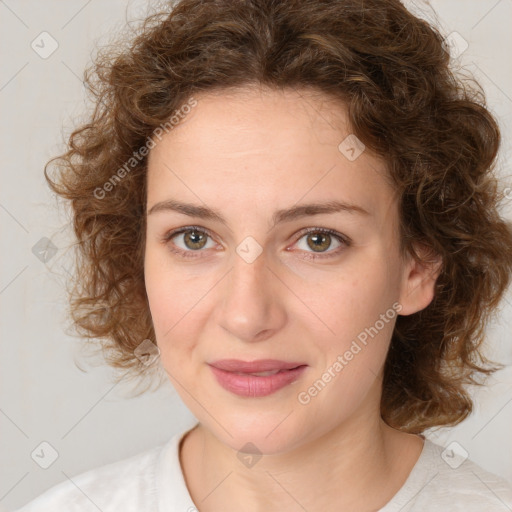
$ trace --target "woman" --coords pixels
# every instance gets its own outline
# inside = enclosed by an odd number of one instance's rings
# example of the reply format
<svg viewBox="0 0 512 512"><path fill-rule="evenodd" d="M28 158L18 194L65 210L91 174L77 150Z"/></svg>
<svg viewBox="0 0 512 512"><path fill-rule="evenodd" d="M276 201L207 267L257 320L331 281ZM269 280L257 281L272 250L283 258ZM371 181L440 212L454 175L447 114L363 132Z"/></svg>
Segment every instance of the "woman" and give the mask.
<svg viewBox="0 0 512 512"><path fill-rule="evenodd" d="M501 197L493 167L499 144L499 128L476 91L460 83L449 69L449 56L440 33L393 0L272 1L182 0L167 12L150 18L127 50L103 52L88 80L97 104L90 123L73 132L57 178L46 175L54 191L72 202L81 260L72 305L75 322L83 335L104 341L101 348L111 366L130 370L132 375L151 379L160 366L198 421L194 427L173 437L168 443L125 460L89 471L53 488L20 510L277 511L426 511L433 510L498 511L512 508L512 486L451 450L447 451L421 435L429 427L458 424L470 414L473 404L464 386L495 370L479 353L485 323L502 298L512 271L512 231L497 212Z"/></svg>

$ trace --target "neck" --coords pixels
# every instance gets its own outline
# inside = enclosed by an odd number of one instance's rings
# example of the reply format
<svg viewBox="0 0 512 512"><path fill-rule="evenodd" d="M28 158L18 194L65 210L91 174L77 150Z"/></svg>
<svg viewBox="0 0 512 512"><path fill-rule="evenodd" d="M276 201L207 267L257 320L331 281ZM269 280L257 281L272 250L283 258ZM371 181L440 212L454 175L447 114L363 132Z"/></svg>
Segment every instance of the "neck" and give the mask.
<svg viewBox="0 0 512 512"><path fill-rule="evenodd" d="M252 467L245 467L236 456L237 452L220 442L201 424L190 432L183 440L181 454L183 472L192 498L200 512L240 510L241 504L244 511L251 512L286 510L292 512L342 510L374 511L384 506L402 486L419 456L423 446L423 440L418 436L401 432L386 425L379 415L366 412L339 425L313 441L288 452L272 455L265 455Z"/></svg>

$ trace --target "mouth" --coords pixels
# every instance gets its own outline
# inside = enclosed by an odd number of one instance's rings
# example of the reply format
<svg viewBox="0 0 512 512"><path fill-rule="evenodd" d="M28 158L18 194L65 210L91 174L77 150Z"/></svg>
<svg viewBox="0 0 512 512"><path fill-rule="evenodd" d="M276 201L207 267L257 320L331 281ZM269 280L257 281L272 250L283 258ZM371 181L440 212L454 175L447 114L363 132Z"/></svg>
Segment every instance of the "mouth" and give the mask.
<svg viewBox="0 0 512 512"><path fill-rule="evenodd" d="M289 370L270 370L272 371L252 372L247 373L241 372L231 372L240 375L248 375L261 376L265 376L274 375L280 372L287 371Z"/></svg>
<svg viewBox="0 0 512 512"><path fill-rule="evenodd" d="M239 396L250 397L261 397L269 395L279 390L297 380L302 374L308 365L301 362L289 362L277 360L260 360L250 362L232 359L216 361L212 363L208 363L219 384L225 389Z"/></svg>
<svg viewBox="0 0 512 512"><path fill-rule="evenodd" d="M305 365L305 363L299 362L289 362L271 359L259 360L250 362L234 359L225 359L223 360L219 360L209 364L212 366L221 370L232 372L245 374L249 373L278 372L284 370L290 370Z"/></svg>

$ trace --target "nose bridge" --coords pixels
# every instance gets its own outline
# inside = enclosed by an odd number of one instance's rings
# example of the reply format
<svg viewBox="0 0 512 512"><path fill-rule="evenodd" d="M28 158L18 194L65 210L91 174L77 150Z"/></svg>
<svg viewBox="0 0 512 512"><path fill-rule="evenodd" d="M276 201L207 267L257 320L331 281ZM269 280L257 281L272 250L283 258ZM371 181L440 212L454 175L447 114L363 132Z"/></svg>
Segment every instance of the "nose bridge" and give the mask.
<svg viewBox="0 0 512 512"><path fill-rule="evenodd" d="M231 272L230 281L231 292L240 293L259 294L259 292L264 292L266 279L271 274L267 266L268 254L260 243L253 236L246 236L236 247L233 256L233 267Z"/></svg>
<svg viewBox="0 0 512 512"><path fill-rule="evenodd" d="M265 256L262 252L253 261L244 259L244 257L236 254L233 259L233 267L228 280L228 289L226 293L226 299L230 302L231 310L237 309L237 305L241 313L248 305L256 313L261 309L266 309L266 306L271 298L271 294L269 277L271 274L268 268Z"/></svg>

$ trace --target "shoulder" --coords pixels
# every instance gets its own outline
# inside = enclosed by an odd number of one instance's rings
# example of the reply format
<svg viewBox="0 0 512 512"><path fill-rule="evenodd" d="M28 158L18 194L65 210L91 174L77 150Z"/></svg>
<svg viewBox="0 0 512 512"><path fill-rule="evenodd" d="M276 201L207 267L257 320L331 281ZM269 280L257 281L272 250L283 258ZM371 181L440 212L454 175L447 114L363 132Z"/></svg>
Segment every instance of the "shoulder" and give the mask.
<svg viewBox="0 0 512 512"><path fill-rule="evenodd" d="M425 463L419 467L420 473L417 477L422 478L421 487L415 497L410 500L410 512L437 510L443 507L450 511L473 512L504 512L512 509L512 485L504 479L484 469L469 459L449 449L427 440L424 448L425 452Z"/></svg>
<svg viewBox="0 0 512 512"><path fill-rule="evenodd" d="M15 512L40 512L52 510L65 510L69 512L112 512L122 510L156 510L157 483L155 474L161 454L166 445L160 445L125 459L89 470L76 476L68 476L66 480L54 486Z"/></svg>

